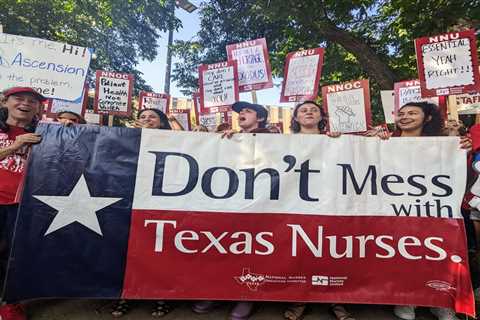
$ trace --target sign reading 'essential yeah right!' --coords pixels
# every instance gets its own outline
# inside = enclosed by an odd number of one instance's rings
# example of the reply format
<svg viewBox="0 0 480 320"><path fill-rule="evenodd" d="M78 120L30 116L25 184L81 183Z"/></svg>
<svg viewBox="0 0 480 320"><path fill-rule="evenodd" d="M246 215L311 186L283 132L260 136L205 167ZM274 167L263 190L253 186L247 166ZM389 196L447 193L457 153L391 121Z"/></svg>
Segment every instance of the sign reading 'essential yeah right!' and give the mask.
<svg viewBox="0 0 480 320"><path fill-rule="evenodd" d="M416 53L419 77L421 84L421 93L422 97L426 97L467 93L469 92L480 91L480 76L478 70L479 65L477 51L475 30L467 30L465 31L448 33L440 35L420 38L415 40Z"/></svg>

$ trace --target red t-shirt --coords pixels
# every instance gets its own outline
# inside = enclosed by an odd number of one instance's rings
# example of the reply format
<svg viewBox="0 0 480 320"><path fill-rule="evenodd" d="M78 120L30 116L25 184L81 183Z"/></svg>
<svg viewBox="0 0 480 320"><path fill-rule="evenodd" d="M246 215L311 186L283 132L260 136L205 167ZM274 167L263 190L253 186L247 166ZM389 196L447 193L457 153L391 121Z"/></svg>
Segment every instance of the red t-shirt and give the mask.
<svg viewBox="0 0 480 320"><path fill-rule="evenodd" d="M15 198L18 188L22 180L25 166L27 158L28 146L24 146L7 157L0 160L0 205L3 205L16 203ZM27 133L24 128L11 126L8 132L4 132L0 130L0 150L13 144L17 136Z"/></svg>

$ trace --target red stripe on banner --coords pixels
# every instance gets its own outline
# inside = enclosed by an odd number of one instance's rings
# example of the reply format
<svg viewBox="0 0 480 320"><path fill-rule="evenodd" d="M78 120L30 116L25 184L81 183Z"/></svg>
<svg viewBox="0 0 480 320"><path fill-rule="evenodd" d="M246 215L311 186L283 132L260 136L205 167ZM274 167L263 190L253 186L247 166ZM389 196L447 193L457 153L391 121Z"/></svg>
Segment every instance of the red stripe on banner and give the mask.
<svg viewBox="0 0 480 320"><path fill-rule="evenodd" d="M464 225L462 219L352 216L325 216L294 214L251 214L133 210L123 296L129 299L181 299L337 302L371 304L388 304L450 307L461 313L474 315L474 300L470 281Z"/></svg>

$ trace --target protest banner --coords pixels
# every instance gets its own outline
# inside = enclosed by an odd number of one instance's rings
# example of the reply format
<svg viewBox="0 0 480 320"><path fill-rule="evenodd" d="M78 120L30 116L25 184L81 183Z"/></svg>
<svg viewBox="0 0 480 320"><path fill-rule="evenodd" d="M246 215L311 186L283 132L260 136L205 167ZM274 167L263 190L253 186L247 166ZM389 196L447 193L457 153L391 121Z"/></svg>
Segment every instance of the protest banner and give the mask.
<svg viewBox="0 0 480 320"><path fill-rule="evenodd" d="M480 114L480 93L475 93L473 94L469 94L457 95L455 96L458 114Z"/></svg>
<svg viewBox="0 0 480 320"><path fill-rule="evenodd" d="M81 97L75 101L71 101L56 99L48 99L47 115L54 118L58 112L65 111L70 111L80 115L83 117L85 113L88 102L88 92L89 88L87 82L84 87L83 93Z"/></svg>
<svg viewBox="0 0 480 320"><path fill-rule="evenodd" d="M140 91L139 96L139 110L146 109L158 109L167 115L169 112L170 96L166 94L161 94L150 92Z"/></svg>
<svg viewBox="0 0 480 320"><path fill-rule="evenodd" d="M201 65L199 68L200 105L200 113L212 113L229 111L234 103L239 100L237 63L234 61L230 61L207 65Z"/></svg>
<svg viewBox="0 0 480 320"><path fill-rule="evenodd" d="M480 75L477 71L479 67L475 32L473 29L459 32L453 32L435 36L425 37L415 39L415 43L418 71L421 87L421 93L422 97L428 97L467 93L480 91Z"/></svg>
<svg viewBox="0 0 480 320"><path fill-rule="evenodd" d="M239 88L240 92L244 92L269 88L273 87L272 75L267 46L265 38L260 38L262 39L251 40L240 43L227 45L226 48L228 59L230 61L238 61Z"/></svg>
<svg viewBox="0 0 480 320"><path fill-rule="evenodd" d="M92 49L36 38L0 33L0 90L15 86L32 87L47 98L53 98L74 101L81 98L92 54Z"/></svg>
<svg viewBox="0 0 480 320"><path fill-rule="evenodd" d="M394 94L395 100L394 111L394 115L397 113L398 109L408 103L413 102L417 102L424 101L432 103L440 107L440 102L439 97L434 96L432 97L422 97L421 92L421 82L417 79L413 79L394 83Z"/></svg>
<svg viewBox="0 0 480 320"><path fill-rule="evenodd" d="M317 48L288 53L286 58L284 72L284 79L282 84L282 88L280 102L295 102L309 100L315 100L318 95L318 88L321 75L321 71L323 63L324 52L324 48Z"/></svg>
<svg viewBox="0 0 480 320"><path fill-rule="evenodd" d="M106 71L96 70L96 82L94 108L95 113L99 113L112 115L127 116L131 116L131 103L134 81L134 77L132 74L128 74Z"/></svg>
<svg viewBox="0 0 480 320"><path fill-rule="evenodd" d="M176 110L170 113L170 114L174 116L179 123L180 123L184 130L188 131L192 130L192 128L190 116L190 110L186 109L176 109Z"/></svg>
<svg viewBox="0 0 480 320"><path fill-rule="evenodd" d="M367 131L371 121L370 101L369 84L368 80L359 80L321 87L322 91L323 103L329 115L329 122L328 127L331 132L340 132L344 133L361 132Z"/></svg>
<svg viewBox="0 0 480 320"><path fill-rule="evenodd" d="M42 123L37 129L43 141L33 147L18 217L12 256L9 267L5 298L11 302L30 298L69 297L144 299L173 299L299 301L303 302L422 305L454 308L458 312L474 314L474 302L470 279L464 226L460 208L465 189L466 177L465 151L458 148L458 140L447 137L392 138L387 141L346 134L335 139L320 135L302 135L238 134L235 139L222 139L219 134L202 135L183 131L75 126L70 128Z"/></svg>
<svg viewBox="0 0 480 320"><path fill-rule="evenodd" d="M395 97L394 90L383 90L379 93L381 93L381 98L384 115L385 121L385 123L390 124L394 123L395 122L394 117L394 107L395 101L394 103Z"/></svg>

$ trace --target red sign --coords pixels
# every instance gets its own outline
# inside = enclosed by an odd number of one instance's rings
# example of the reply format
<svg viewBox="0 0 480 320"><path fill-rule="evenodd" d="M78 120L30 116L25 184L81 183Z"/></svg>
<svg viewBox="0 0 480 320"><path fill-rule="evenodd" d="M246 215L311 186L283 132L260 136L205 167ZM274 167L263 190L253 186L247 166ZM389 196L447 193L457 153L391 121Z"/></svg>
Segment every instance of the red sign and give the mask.
<svg viewBox="0 0 480 320"><path fill-rule="evenodd" d="M422 97L428 97L476 92L480 91L480 76L477 71L479 67L478 60L476 38L474 30L466 30L468 31L453 32L435 36L420 38L415 40L415 44L419 77L421 86L421 93Z"/></svg>
<svg viewBox="0 0 480 320"><path fill-rule="evenodd" d="M132 74L128 74L106 71L96 70L96 83L94 107L95 113L99 113L124 116L130 116L132 111L131 108L131 103L134 81L134 77Z"/></svg>
<svg viewBox="0 0 480 320"><path fill-rule="evenodd" d="M143 91L140 91L139 98L139 110L146 109L158 109L167 115L169 113L170 97L169 95Z"/></svg>
<svg viewBox="0 0 480 320"><path fill-rule="evenodd" d="M315 48L317 49L312 49L294 52L289 53L286 58L284 76L284 82L283 80L280 102L295 102L309 100L314 100L318 94L318 88L321 75L321 71L323 63L324 52L324 48Z"/></svg>
<svg viewBox="0 0 480 320"><path fill-rule="evenodd" d="M333 132L353 133L354 132L366 132L371 122L371 112L369 88L369 84L368 80L358 80L354 81L322 87L323 104L329 115L329 130Z"/></svg>
<svg viewBox="0 0 480 320"><path fill-rule="evenodd" d="M190 115L190 110L186 109L176 109L175 111L170 113L170 114L174 116L179 123L181 124L184 129L184 130L188 131L192 130L191 120Z"/></svg>
<svg viewBox="0 0 480 320"><path fill-rule="evenodd" d="M406 104L410 102L414 102L425 101L433 103L438 106L439 104L439 98L437 97L426 98L422 98L421 94L420 81L416 79L412 80L404 81L394 83L394 116L399 108Z"/></svg>
<svg viewBox="0 0 480 320"><path fill-rule="evenodd" d="M200 105L200 113L208 113L225 112L230 111L233 104L239 100L237 63L234 61L230 61L207 65L201 65L199 68Z"/></svg>
<svg viewBox="0 0 480 320"><path fill-rule="evenodd" d="M259 90L273 87L272 75L267 46L265 38L260 38L262 39L251 40L240 43L227 45L226 49L229 61L234 60L238 62L239 86L240 92L245 92L255 90Z"/></svg>
<svg viewBox="0 0 480 320"><path fill-rule="evenodd" d="M89 87L87 83L85 83L83 93L78 101L71 101L56 99L49 99L47 109L47 117L55 118L57 113L61 111L71 111L76 113L84 117L88 103L88 93Z"/></svg>

